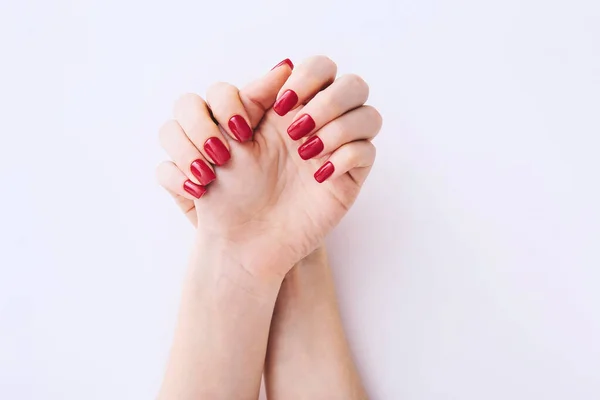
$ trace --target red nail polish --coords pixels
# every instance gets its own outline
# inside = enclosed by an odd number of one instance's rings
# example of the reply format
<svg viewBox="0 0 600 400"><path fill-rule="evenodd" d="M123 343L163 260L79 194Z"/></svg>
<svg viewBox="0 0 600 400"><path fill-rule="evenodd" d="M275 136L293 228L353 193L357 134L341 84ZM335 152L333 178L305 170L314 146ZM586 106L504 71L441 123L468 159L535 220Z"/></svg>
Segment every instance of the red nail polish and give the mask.
<svg viewBox="0 0 600 400"><path fill-rule="evenodd" d="M197 178L201 185L206 186L216 178L215 174L205 161L200 159L197 159L191 163L190 168L191 173Z"/></svg>
<svg viewBox="0 0 600 400"><path fill-rule="evenodd" d="M331 162L327 162L320 168L315 172L314 177L317 182L320 183L324 182L327 179L332 175L335 169L333 164Z"/></svg>
<svg viewBox="0 0 600 400"><path fill-rule="evenodd" d="M318 136L314 136L307 140L304 144L298 148L298 152L300 156L303 160L307 160L314 157L323 151L324 147L323 143Z"/></svg>
<svg viewBox="0 0 600 400"><path fill-rule="evenodd" d="M294 65L290 59L285 59L273 67L271 70L273 70L285 64L287 64L293 71Z"/></svg>
<svg viewBox="0 0 600 400"><path fill-rule="evenodd" d="M304 114L288 127L287 132L290 137L294 140L297 140L305 136L311 132L315 127L315 123L312 117L308 114Z"/></svg>
<svg viewBox="0 0 600 400"><path fill-rule="evenodd" d="M229 160L231 156L229 151L220 139L216 137L211 137L205 142L204 147L205 151L216 165L220 166L225 164Z"/></svg>
<svg viewBox="0 0 600 400"><path fill-rule="evenodd" d="M252 137L252 130L246 121L241 115L235 115L229 120L228 125L230 130L240 142L244 142L250 140Z"/></svg>
<svg viewBox="0 0 600 400"><path fill-rule="evenodd" d="M298 102L298 96L293 90L287 89L276 102L273 107L273 108L278 115L283 116L289 112Z"/></svg>
<svg viewBox="0 0 600 400"><path fill-rule="evenodd" d="M207 192L206 188L195 183L190 180L186 180L183 185L184 190L193 196L199 199L201 197Z"/></svg>

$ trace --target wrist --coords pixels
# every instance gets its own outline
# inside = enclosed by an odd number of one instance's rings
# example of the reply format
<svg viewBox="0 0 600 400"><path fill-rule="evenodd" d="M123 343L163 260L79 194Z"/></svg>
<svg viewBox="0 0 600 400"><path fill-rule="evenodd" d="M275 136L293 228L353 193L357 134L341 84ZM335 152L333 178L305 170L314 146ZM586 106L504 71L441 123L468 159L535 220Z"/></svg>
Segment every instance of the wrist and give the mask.
<svg viewBox="0 0 600 400"><path fill-rule="evenodd" d="M263 290L272 291L275 287L278 291L285 275L280 271L287 270L280 260L262 251L260 247L255 248L221 237L204 234L199 232L194 241L190 266L190 275L195 276L211 277L215 279L224 279L249 290Z"/></svg>
<svg viewBox="0 0 600 400"><path fill-rule="evenodd" d="M303 296L307 291L316 295L324 285L329 285L331 282L331 273L328 261L327 253L324 244L300 261L287 273L282 283L280 293L280 297L290 297Z"/></svg>
<svg viewBox="0 0 600 400"><path fill-rule="evenodd" d="M294 270L305 270L311 268L315 269L315 266L326 268L328 265L328 261L327 252L324 244L316 249L307 256L298 262L295 266Z"/></svg>

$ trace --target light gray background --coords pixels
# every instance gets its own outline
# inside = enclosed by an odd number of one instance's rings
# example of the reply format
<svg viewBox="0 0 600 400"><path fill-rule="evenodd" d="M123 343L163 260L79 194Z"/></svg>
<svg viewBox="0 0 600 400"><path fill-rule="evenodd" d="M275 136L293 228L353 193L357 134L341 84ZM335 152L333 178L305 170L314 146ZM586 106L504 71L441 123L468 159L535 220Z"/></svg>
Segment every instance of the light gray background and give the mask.
<svg viewBox="0 0 600 400"><path fill-rule="evenodd" d="M180 286L193 231L154 181L154 165L163 158L155 134L180 92L203 92L212 81L225 80L241 86L287 56L297 63L309 55L325 53L339 63L340 73L356 72L371 84L371 102L385 116L376 166L357 204L329 240L345 325L365 383L373 399L600 399L600 189L600 6L597 1L474 0L269 1L20 1L2 0L0 8L1 80L0 171L0 399L151 399L157 391L172 333Z"/></svg>

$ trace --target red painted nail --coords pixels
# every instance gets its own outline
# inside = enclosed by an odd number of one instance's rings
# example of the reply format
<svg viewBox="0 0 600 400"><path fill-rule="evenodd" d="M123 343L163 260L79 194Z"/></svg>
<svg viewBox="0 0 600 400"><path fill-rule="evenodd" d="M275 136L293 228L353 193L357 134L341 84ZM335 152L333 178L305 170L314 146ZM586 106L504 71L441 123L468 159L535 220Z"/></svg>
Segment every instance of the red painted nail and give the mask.
<svg viewBox="0 0 600 400"><path fill-rule="evenodd" d="M204 160L198 159L191 163L190 168L191 173L197 178L201 185L206 186L216 178L215 174L211 168L207 164Z"/></svg>
<svg viewBox="0 0 600 400"><path fill-rule="evenodd" d="M285 64L287 64L292 70L294 69L294 65L290 59L289 58L282 61L273 67L271 70L273 70Z"/></svg>
<svg viewBox="0 0 600 400"><path fill-rule="evenodd" d="M319 183L323 182L331 176L335 170L334 166L331 162L327 162L320 168L315 172L314 176L315 180Z"/></svg>
<svg viewBox="0 0 600 400"><path fill-rule="evenodd" d="M183 185L184 190L193 196L199 199L201 197L207 192L206 188L193 182L190 180L186 180Z"/></svg>
<svg viewBox="0 0 600 400"><path fill-rule="evenodd" d="M298 102L298 96L292 89L287 89L276 102L273 107L273 108L278 115L283 116L289 112Z"/></svg>
<svg viewBox="0 0 600 400"><path fill-rule="evenodd" d="M235 115L229 120L228 125L230 130L240 142L244 142L250 140L252 137L252 130L246 121L241 115Z"/></svg>
<svg viewBox="0 0 600 400"><path fill-rule="evenodd" d="M287 132L290 137L294 140L297 140L305 136L311 132L315 127L315 123L312 117L308 114L304 114L288 127Z"/></svg>
<svg viewBox="0 0 600 400"><path fill-rule="evenodd" d="M204 143L204 148L206 152L216 165L220 166L225 164L229 160L231 156L229 151L220 139L216 137L211 137Z"/></svg>
<svg viewBox="0 0 600 400"><path fill-rule="evenodd" d="M298 148L298 152L300 156L303 160L307 160L314 157L323 151L324 147L323 143L318 136L314 136L307 140L304 144Z"/></svg>

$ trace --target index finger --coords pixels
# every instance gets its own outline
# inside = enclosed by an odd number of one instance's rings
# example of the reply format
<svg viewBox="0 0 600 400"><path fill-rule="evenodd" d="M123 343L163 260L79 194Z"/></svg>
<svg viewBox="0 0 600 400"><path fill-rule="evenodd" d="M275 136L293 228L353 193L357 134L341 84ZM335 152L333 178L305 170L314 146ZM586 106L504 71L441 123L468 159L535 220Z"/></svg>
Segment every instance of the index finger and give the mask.
<svg viewBox="0 0 600 400"><path fill-rule="evenodd" d="M239 96L246 110L252 128L256 127L265 114L274 104L278 93L290 76L294 67L293 63L289 59L285 59L277 65L263 77L251 83L239 91Z"/></svg>
<svg viewBox="0 0 600 400"><path fill-rule="evenodd" d="M300 105L306 103L320 91L327 87L334 81L337 73L337 66L330 58L323 56L315 56L308 59L296 68L280 90L276 101L273 108L278 115L283 116Z"/></svg>

